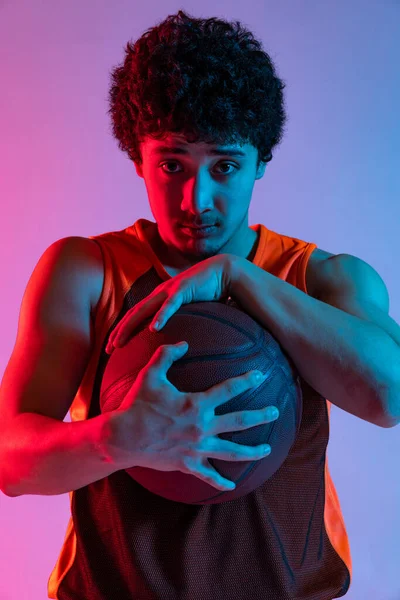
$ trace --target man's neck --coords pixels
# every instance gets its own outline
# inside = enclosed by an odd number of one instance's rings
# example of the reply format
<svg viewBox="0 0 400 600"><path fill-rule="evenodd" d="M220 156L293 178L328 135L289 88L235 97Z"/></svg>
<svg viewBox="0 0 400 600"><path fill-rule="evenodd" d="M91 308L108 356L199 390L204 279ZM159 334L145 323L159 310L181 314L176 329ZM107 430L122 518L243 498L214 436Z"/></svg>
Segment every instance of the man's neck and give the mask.
<svg viewBox="0 0 400 600"><path fill-rule="evenodd" d="M176 259L171 259L168 248L160 236L156 227L149 241L154 252L157 256L166 271L172 276L174 276L190 268L191 264L177 264ZM248 261L253 261L257 250L259 239L259 235L253 230L249 230L252 232L249 235L251 247L245 256Z"/></svg>

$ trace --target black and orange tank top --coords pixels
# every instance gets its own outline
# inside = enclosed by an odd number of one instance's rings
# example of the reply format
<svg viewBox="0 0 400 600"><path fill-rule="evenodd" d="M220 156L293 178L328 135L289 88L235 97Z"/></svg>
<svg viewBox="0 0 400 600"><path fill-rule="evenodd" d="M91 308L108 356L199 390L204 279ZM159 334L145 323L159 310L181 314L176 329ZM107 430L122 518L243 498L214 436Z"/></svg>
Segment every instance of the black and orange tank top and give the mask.
<svg viewBox="0 0 400 600"><path fill-rule="evenodd" d="M250 600L332 600L344 596L349 589L352 569L349 541L337 493L329 472L327 457L331 404L302 379L303 411L300 431L285 461L272 478L244 497L215 505L188 505L168 500L151 493L134 480L123 470L69 493L71 514L62 548L48 581L48 598L62 600ZM104 351L111 331L130 308L147 296L161 283L170 277L151 248L150 233L156 224L145 219L140 219L126 229L89 237L100 246L104 263L104 285L94 318L95 344L85 373L70 409L71 421L93 418L100 414L99 393L102 376L109 357ZM305 276L308 259L317 245L273 232L261 224L250 226L258 235L257 248L252 263L307 293Z"/></svg>

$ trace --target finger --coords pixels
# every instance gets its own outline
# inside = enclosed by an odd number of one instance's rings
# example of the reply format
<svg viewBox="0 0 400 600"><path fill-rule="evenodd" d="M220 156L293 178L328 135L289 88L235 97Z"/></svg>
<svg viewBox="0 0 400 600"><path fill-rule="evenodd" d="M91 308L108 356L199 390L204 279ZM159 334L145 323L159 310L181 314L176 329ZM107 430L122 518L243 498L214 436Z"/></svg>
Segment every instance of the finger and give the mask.
<svg viewBox="0 0 400 600"><path fill-rule="evenodd" d="M120 321L110 335L107 343L106 350L105 348L106 353L111 355L114 349L116 340L119 335L121 331L123 331L132 317L133 314L136 314L138 304L134 308L129 310L126 314Z"/></svg>
<svg viewBox="0 0 400 600"><path fill-rule="evenodd" d="M188 346L187 342L183 341L176 344L166 344L158 347L149 361L146 368L148 369L155 367L157 371L157 376L163 380L167 380L166 376L167 372L174 362L178 361L188 350Z"/></svg>
<svg viewBox="0 0 400 600"><path fill-rule="evenodd" d="M120 321L110 335L109 338L107 347L112 347L116 337L127 321L131 313L132 309L130 309L127 313Z"/></svg>
<svg viewBox="0 0 400 600"><path fill-rule="evenodd" d="M139 302L132 308L127 311L127 312L117 325L111 334L110 333L109 341L112 345L115 341L115 340L120 333L126 327L128 322L141 311L146 304L152 302L150 301L155 298L154 292Z"/></svg>
<svg viewBox="0 0 400 600"><path fill-rule="evenodd" d="M148 317L154 312L155 308L152 308L151 302L156 297L145 297L147 298L138 303L136 306L129 310L117 325L109 337L106 348L106 353L111 355L115 347L119 347L123 346L130 334L138 323ZM147 303L151 306L146 311L143 310ZM121 335L122 337L122 344L121 341Z"/></svg>
<svg viewBox="0 0 400 600"><path fill-rule="evenodd" d="M260 378L257 377L258 371L251 371L244 374L225 380L203 392L201 397L203 402L207 403L211 407L217 406L233 398L251 388L257 386L264 381L264 377L265 375Z"/></svg>
<svg viewBox="0 0 400 600"><path fill-rule="evenodd" d="M227 461L240 462L260 459L270 454L271 450L271 445L263 443L253 446L245 445L227 440L223 440L219 438L209 439L209 443L207 448L198 450L201 454L211 458L216 458Z"/></svg>
<svg viewBox="0 0 400 600"><path fill-rule="evenodd" d="M182 298L180 293L175 295L168 298L163 304L160 310L156 314L150 326L150 329L158 330L159 331L168 321L182 305ZM158 323L158 326L155 325Z"/></svg>
<svg viewBox="0 0 400 600"><path fill-rule="evenodd" d="M195 476L195 477L216 488L223 491L233 490L236 486L234 482L221 476L217 471L210 466L210 464L206 465L204 462L199 465L187 457L184 462L185 472Z"/></svg>
<svg viewBox="0 0 400 600"><path fill-rule="evenodd" d="M116 347L120 347L124 345L140 322L152 316L159 306L162 301L159 295L157 295L144 303L135 307L135 308L123 324L119 328L117 333L113 341L113 345Z"/></svg>
<svg viewBox="0 0 400 600"><path fill-rule="evenodd" d="M130 313L128 317L124 319L125 320L119 324L118 329L113 337L112 343L115 348L121 346L122 344L132 332L135 326L140 320L140 308L135 307L135 310Z"/></svg>
<svg viewBox="0 0 400 600"><path fill-rule="evenodd" d="M215 434L219 433L237 431L248 429L259 425L274 422L279 416L279 410L274 406L269 406L259 409L246 410L238 411L218 416L218 420L213 431Z"/></svg>

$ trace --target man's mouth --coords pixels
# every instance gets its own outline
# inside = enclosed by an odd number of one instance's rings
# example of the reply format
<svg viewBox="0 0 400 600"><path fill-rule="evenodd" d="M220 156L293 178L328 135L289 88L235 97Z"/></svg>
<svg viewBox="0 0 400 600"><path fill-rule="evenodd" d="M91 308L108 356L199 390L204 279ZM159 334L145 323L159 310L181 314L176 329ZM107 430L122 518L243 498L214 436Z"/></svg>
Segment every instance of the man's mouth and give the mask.
<svg viewBox="0 0 400 600"><path fill-rule="evenodd" d="M216 231L218 226L214 225L210 225L212 226L182 226L182 230L186 233L192 237L203 237Z"/></svg>

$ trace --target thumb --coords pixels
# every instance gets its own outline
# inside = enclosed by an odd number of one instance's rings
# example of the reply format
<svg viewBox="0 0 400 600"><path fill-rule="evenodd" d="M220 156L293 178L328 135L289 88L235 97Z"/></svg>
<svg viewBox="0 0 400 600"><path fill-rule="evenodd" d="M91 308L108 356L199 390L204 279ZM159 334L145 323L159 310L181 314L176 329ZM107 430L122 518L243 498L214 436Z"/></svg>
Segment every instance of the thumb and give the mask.
<svg viewBox="0 0 400 600"><path fill-rule="evenodd" d="M188 348L188 344L185 340L175 344L167 344L159 347L155 358L158 366L164 372L168 371L172 364L180 358L187 352Z"/></svg>

